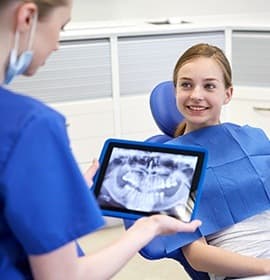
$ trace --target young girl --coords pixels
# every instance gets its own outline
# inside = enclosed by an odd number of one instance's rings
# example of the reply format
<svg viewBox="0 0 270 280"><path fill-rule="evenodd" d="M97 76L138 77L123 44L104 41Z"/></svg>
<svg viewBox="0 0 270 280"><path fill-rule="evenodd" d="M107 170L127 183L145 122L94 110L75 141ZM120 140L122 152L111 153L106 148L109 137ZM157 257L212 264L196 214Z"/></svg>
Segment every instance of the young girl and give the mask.
<svg viewBox="0 0 270 280"><path fill-rule="evenodd" d="M198 44L187 50L180 58L175 67L173 79L176 90L176 99L177 107L184 117L184 122L180 124L176 131L176 139L169 142L176 144L192 144L204 146L209 152L209 164L205 179L203 194L208 195L201 199L198 217L207 225L212 227L209 234L205 234L203 238L183 247L183 253L193 268L199 271L209 272L210 279L231 279L228 277L239 277L270 274L270 223L269 186L270 148L269 141L261 130L245 126L241 127L230 123L221 124L220 119L222 106L229 103L233 93L231 67L223 52L217 47L206 44ZM254 169L263 165L260 177L256 177ZM250 158L245 159L245 150L252 152ZM252 169L249 170L241 167L241 163ZM236 207L241 207L247 211L238 211ZM211 212L216 214L211 216L206 216ZM261 181L265 181L263 187ZM206 210L209 204L208 213Z"/></svg>
<svg viewBox="0 0 270 280"><path fill-rule="evenodd" d="M183 231L194 231L201 222L196 221L186 225L175 219L160 215L140 219L115 243L94 255L78 258L76 250L76 239L103 226L103 221L99 209L86 183L91 181L96 168L95 166L88 171L85 180L82 176L70 149L63 116L36 100L10 91L0 85L0 228L0 276L1 280L32 279L44 280L109 279L118 271L147 243L157 235ZM58 49L59 33L70 19L72 0L0 0L0 84L11 82L16 75L22 74L31 76L44 64L50 53Z"/></svg>

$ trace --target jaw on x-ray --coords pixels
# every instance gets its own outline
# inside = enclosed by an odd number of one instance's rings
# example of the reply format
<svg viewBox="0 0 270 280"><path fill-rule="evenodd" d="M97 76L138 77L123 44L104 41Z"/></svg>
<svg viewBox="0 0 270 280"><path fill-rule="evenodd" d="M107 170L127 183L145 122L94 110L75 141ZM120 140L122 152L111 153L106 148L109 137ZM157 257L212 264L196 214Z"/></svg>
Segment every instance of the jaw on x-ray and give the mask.
<svg viewBox="0 0 270 280"><path fill-rule="evenodd" d="M100 204L114 207L123 207L127 209L145 212L162 212L179 218L186 221L190 220L191 213L194 205L193 197L195 192L191 192L191 185L194 172L197 161L197 157L181 155L175 155L163 153L134 150L128 150L120 148L114 148L106 171L100 194L98 198Z"/></svg>

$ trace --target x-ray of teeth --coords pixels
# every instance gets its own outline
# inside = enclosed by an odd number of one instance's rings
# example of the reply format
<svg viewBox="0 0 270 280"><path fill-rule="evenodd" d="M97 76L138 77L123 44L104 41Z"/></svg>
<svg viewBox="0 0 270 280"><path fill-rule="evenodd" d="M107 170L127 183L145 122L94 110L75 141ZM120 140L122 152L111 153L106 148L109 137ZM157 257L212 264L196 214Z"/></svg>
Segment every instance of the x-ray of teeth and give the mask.
<svg viewBox="0 0 270 280"><path fill-rule="evenodd" d="M197 161L197 157L188 155L174 155L155 152L132 150L128 150L121 148L114 148L112 152L111 158L106 171L100 195L98 199L101 205L121 206L131 210L147 212L165 212L168 214L176 216L184 220L189 220L193 208L194 202L190 197L190 193L195 193L191 189L191 185Z"/></svg>

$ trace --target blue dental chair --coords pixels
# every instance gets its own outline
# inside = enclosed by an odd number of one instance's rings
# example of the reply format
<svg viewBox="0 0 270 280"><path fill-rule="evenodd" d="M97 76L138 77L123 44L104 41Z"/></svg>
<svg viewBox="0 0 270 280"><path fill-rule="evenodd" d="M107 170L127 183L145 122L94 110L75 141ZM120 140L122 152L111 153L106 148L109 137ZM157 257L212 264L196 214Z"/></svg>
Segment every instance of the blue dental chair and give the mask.
<svg viewBox="0 0 270 280"><path fill-rule="evenodd" d="M182 121L183 117L178 110L176 106L175 93L174 85L172 81L166 81L157 85L152 91L150 97L150 106L153 117L157 125L163 134L155 135L147 139L146 141L151 142L156 142L163 143L173 138L175 130L178 124ZM195 271L189 264L182 253L181 249L176 250L168 254L165 249L165 245L164 243L163 236L160 236L151 241L148 245L141 250L140 253L143 257L147 259L154 260L165 258L173 259L178 262L183 266L185 270L192 279L197 280L208 280L210 279L207 273ZM135 222L130 220L124 220L124 224L127 229Z"/></svg>

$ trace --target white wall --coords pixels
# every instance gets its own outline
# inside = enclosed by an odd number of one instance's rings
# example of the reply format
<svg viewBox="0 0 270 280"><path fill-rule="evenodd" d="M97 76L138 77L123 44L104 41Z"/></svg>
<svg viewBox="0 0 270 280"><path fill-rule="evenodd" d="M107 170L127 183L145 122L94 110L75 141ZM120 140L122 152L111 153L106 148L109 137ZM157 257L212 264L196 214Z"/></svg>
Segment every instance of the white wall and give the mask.
<svg viewBox="0 0 270 280"><path fill-rule="evenodd" d="M172 17L200 16L213 15L236 14L243 14L264 13L270 10L270 1L260 0L228 0L224 1L212 0L195 0L191 1L187 0L137 0L74 0L73 21L104 20L106 20L142 19Z"/></svg>

